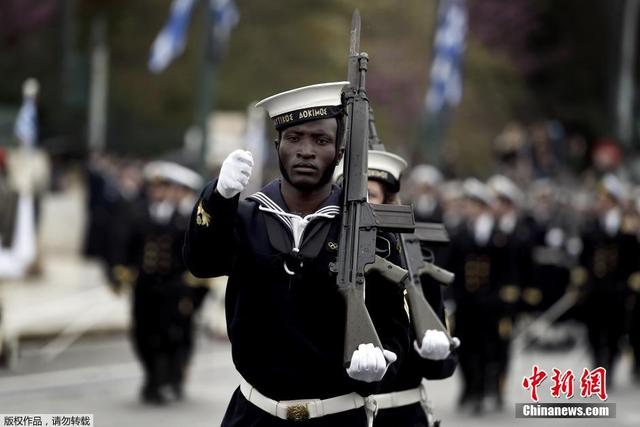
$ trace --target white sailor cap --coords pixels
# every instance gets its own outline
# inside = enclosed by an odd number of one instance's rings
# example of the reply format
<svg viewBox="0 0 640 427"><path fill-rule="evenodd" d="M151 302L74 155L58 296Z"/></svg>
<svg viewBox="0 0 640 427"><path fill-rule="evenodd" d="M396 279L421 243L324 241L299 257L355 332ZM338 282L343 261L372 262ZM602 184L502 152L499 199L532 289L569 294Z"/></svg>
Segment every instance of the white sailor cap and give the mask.
<svg viewBox="0 0 640 427"><path fill-rule="evenodd" d="M143 173L146 180L151 181L159 180L183 186L191 189L198 192L203 186L203 180L201 176L193 170L174 162L164 161L152 161L145 166Z"/></svg>
<svg viewBox="0 0 640 427"><path fill-rule="evenodd" d="M409 176L409 180L416 184L425 184L433 187L438 185L442 182L443 178L441 173L438 169L431 165L425 164L421 164L414 167L411 172Z"/></svg>
<svg viewBox="0 0 640 427"><path fill-rule="evenodd" d="M465 180L463 184L463 190L465 197L478 201L488 206L490 206L493 202L493 196L491 191L488 186L483 183L477 179L472 177Z"/></svg>
<svg viewBox="0 0 640 427"><path fill-rule="evenodd" d="M23 88L23 98L33 98L37 96L39 91L39 83L37 79L33 78L27 78L23 83L22 90Z"/></svg>
<svg viewBox="0 0 640 427"><path fill-rule="evenodd" d="M257 102L256 107L263 107L268 113L275 127L279 131L285 128L309 121L318 120L339 116L343 114L342 95L343 86L350 84L347 80L337 82L325 83L302 87L277 94Z"/></svg>
<svg viewBox="0 0 640 427"><path fill-rule="evenodd" d="M615 175L609 173L604 176L601 181L600 186L601 190L604 191L612 197L619 203L624 202L628 197L628 192L626 187L624 183Z"/></svg>
<svg viewBox="0 0 640 427"><path fill-rule="evenodd" d="M493 175L487 182L487 184L497 197L503 198L508 200L515 205L520 205L523 200L523 194L516 184L509 178L503 175Z"/></svg>
<svg viewBox="0 0 640 427"><path fill-rule="evenodd" d="M375 150L368 150L368 166L367 174L368 178L382 182L388 185L391 192L398 192L400 187L400 178L402 173L408 166L407 162L401 157L390 152ZM335 170L334 177L334 181L338 181L343 175L344 164L342 159Z"/></svg>

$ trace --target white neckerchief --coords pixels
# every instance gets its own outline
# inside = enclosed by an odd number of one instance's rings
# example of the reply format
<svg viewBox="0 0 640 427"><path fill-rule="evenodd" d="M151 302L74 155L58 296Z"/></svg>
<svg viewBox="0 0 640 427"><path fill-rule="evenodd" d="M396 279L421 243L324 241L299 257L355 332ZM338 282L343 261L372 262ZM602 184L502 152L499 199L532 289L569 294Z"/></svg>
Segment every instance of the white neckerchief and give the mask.
<svg viewBox="0 0 640 427"><path fill-rule="evenodd" d="M491 234L493 230L494 223L494 219L489 213L484 213L479 216L476 220L473 228L474 234L474 238L476 243L481 246L486 246L490 238Z"/></svg>
<svg viewBox="0 0 640 427"><path fill-rule="evenodd" d="M175 209L175 206L171 203L167 201L162 201L160 202L152 203L149 207L150 215L154 222L161 224L167 224L172 216Z"/></svg>
<svg viewBox="0 0 640 427"><path fill-rule="evenodd" d="M414 208L418 214L425 215L431 215L435 211L437 204L437 199L433 195L427 194L420 194L414 202Z"/></svg>
<svg viewBox="0 0 640 427"><path fill-rule="evenodd" d="M565 238L565 234L562 229L557 227L552 227L554 228L549 229L545 235L545 241L546 245L552 248L558 249L564 244Z"/></svg>
<svg viewBox="0 0 640 427"><path fill-rule="evenodd" d="M265 212L271 213L281 220L281 221L292 233L294 244L292 251L295 253L299 252L299 247L305 230L307 226L313 219L320 218L334 218L340 211L339 207L335 205L329 205L322 208L311 214L302 217L302 216L284 211L279 205L262 192L258 192L248 197L254 199L260 203L259 210Z"/></svg>
<svg viewBox="0 0 640 427"><path fill-rule="evenodd" d="M517 221L517 216L514 212L510 212L500 217L498 226L501 231L506 234L510 235L514 231Z"/></svg>
<svg viewBox="0 0 640 427"><path fill-rule="evenodd" d="M602 224L606 233L610 237L612 237L618 233L620 229L622 221L622 216L621 212L619 208L612 208L607 211L602 219Z"/></svg>

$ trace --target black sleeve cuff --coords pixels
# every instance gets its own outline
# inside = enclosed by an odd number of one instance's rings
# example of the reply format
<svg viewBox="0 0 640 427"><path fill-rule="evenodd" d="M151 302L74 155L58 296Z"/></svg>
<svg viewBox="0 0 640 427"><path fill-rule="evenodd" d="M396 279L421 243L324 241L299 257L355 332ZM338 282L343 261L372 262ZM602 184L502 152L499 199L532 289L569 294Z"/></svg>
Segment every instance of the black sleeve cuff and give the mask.
<svg viewBox="0 0 640 427"><path fill-rule="evenodd" d="M201 199L203 208L209 213L217 209L230 210L236 211L235 210L239 200L239 194L229 199L225 198L216 190L218 179L216 178L208 183L201 193L200 198Z"/></svg>

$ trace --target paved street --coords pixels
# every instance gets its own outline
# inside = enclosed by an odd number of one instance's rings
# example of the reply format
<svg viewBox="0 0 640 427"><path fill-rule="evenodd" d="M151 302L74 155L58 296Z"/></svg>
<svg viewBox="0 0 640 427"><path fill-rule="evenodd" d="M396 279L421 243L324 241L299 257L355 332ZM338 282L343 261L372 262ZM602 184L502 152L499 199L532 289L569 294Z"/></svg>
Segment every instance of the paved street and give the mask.
<svg viewBox="0 0 640 427"><path fill-rule="evenodd" d="M199 336L198 349L192 368L185 401L160 408L144 406L138 402L137 396L141 375L125 334L85 337L53 359L44 357L41 350L46 347L47 342L35 341L23 343L20 362L13 371L0 371L0 408L2 413L94 413L96 426L174 426L178 424L185 426L218 426L229 397L239 380L231 362L228 343L203 336ZM509 383L508 402L502 414L489 413L477 418L457 411L455 404L459 386L458 377L442 381L432 382L429 389L436 413L442 419L445 426L485 426L506 425L541 426L579 426L587 424L597 426L640 426L640 388L632 386L628 378L630 362L625 357L616 375L618 389L609 392L609 401L617 404L617 418L612 420L566 420L514 419L514 402L528 402L528 393L519 384L524 375L530 375L531 365L536 364L549 372L554 366L563 369L570 367L579 372L587 363L584 349L580 347L567 353L548 353L532 352L518 355L512 365L513 374ZM551 401L547 386L539 388L542 400Z"/></svg>
<svg viewBox="0 0 640 427"><path fill-rule="evenodd" d="M130 318L127 293L118 295L111 292L98 265L77 256L83 221L81 189L76 187L69 192L48 197L44 205L42 246L44 251L45 275L29 282L3 283L0 288L5 310L4 331L9 337L20 336L19 353L11 370L0 369L0 413L94 413L96 426L180 426L209 427L219 425L229 398L238 383L238 377L231 360L227 341L213 340L204 333L200 335L187 389L187 400L162 408L144 406L138 402L141 372L125 333ZM584 342L567 352L543 353L539 351L515 349L507 389L507 402L503 414L487 413L480 417L458 411L456 405L459 388L459 377L429 383L429 392L437 416L442 419L444 426L486 426L509 425L536 426L640 426L640 386L631 385L629 354L625 355L615 375L617 388L609 391L609 401L617 404L617 418L610 420L568 420L514 419L514 402L529 402L529 394L521 385L522 378L531 374L532 365L536 364L550 373L554 367L564 370L571 368L578 375L589 363ZM207 330L220 333L221 311L215 307L219 302L210 301L204 306L203 319ZM551 401L548 379L539 390L542 401ZM70 224L62 228L55 218L66 217ZM576 390L579 394L579 385L576 377Z"/></svg>

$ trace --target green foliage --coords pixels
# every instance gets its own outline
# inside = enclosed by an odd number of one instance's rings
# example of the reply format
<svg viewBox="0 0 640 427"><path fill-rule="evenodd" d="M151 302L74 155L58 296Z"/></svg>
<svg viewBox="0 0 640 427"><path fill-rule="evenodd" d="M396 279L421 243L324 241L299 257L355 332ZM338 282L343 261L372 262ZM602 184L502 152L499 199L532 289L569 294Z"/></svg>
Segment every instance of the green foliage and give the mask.
<svg viewBox="0 0 640 427"><path fill-rule="evenodd" d="M381 138L391 149L408 156L419 138L429 71L436 3L419 0L385 1L343 0L237 0L241 20L232 34L227 54L211 76L215 109L242 110L251 102L280 91L319 82L345 79L350 19L354 8L359 7L363 21L361 48L370 54L368 87ZM199 73L203 55L203 5L199 4L190 26L186 51L161 74L153 75L146 69L150 46L167 19L171 0L76 0L75 38L72 42L75 74L69 79L60 33L67 28L61 14L46 27L25 35L13 43L4 42L0 59L0 101L16 108L20 101L20 86L24 78L35 75L43 82L41 105L44 135L71 135L77 144L84 147L92 23L97 15L107 18L110 59L109 82L109 123L108 148L135 155L152 156L181 145L183 131L194 122L199 94ZM534 82L527 80L510 54L482 43L470 33L464 64L464 87L462 103L453 113L446 136L447 152L453 155L454 169L461 173L485 174L491 166L490 147L495 136L509 120L547 114L595 123L602 120L600 98L588 91L594 80L591 65L600 60L604 42L591 49L579 40L599 37L593 29L600 22L597 13L579 9L581 2L571 1L560 7L548 0L535 2L546 22L566 23L567 28L561 33L576 55L564 59L562 69L547 68L547 78ZM70 80L81 97L74 103L66 102L68 87L60 83ZM537 52L542 59L546 51L543 46Z"/></svg>

